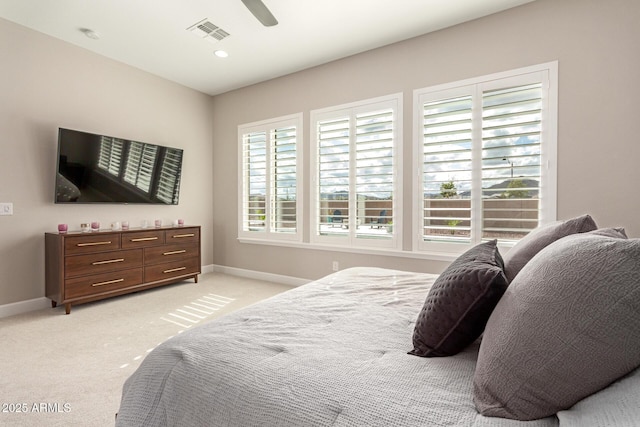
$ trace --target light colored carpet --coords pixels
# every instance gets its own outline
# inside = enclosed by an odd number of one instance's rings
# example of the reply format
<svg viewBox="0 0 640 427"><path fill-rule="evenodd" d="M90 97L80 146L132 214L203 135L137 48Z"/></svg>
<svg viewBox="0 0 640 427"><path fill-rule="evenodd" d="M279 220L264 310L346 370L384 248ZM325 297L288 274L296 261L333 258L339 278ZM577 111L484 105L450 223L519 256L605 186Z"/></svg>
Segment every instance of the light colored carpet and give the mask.
<svg viewBox="0 0 640 427"><path fill-rule="evenodd" d="M70 315L65 315L63 307L40 310L0 320L0 426L113 426L121 395L122 385L151 350L167 339L186 330L289 289L290 286L214 273L201 275L196 285L193 280L103 301L73 306Z"/></svg>

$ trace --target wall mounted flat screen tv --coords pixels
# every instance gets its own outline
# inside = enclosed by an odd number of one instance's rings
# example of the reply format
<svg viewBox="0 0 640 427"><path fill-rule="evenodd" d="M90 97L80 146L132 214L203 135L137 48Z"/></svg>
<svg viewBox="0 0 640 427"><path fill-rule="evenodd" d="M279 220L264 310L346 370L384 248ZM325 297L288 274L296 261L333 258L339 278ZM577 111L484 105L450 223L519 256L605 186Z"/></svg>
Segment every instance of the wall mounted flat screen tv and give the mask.
<svg viewBox="0 0 640 427"><path fill-rule="evenodd" d="M68 129L59 128L55 203L114 203L178 205L183 150L159 145Z"/></svg>

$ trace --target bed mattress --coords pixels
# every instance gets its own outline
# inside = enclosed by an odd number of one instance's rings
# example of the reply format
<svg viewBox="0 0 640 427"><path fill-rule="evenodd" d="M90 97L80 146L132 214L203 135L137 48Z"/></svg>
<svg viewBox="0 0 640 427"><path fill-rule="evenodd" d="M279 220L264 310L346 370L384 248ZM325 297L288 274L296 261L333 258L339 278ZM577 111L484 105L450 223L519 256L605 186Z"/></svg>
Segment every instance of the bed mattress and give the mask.
<svg viewBox="0 0 640 427"><path fill-rule="evenodd" d="M556 416L527 423L478 415L472 400L472 384L479 344L475 343L456 356L439 358L422 358L406 354L411 349L414 324L436 275L373 268L352 268L335 273L187 331L158 346L125 383L116 426L130 426L402 426L544 427L559 425Z"/></svg>

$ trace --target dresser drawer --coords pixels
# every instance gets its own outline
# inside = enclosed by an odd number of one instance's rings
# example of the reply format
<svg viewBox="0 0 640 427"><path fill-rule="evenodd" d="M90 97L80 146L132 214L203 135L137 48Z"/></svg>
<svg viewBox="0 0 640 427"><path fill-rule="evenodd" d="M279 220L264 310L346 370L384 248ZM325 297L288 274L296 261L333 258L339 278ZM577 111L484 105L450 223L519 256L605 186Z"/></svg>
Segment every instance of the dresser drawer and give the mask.
<svg viewBox="0 0 640 427"><path fill-rule="evenodd" d="M199 256L199 246L196 242L192 244L186 244L166 245L157 247L147 248L144 249L144 261L145 265L148 265L162 263L176 261Z"/></svg>
<svg viewBox="0 0 640 427"><path fill-rule="evenodd" d="M172 244L185 243L198 243L200 240L199 232L199 228L184 228L182 229L173 229L165 231L165 242L170 245Z"/></svg>
<svg viewBox="0 0 640 427"><path fill-rule="evenodd" d="M165 232L161 230L151 230L147 231L139 231L122 234L122 249L130 249L147 247L156 246L164 244L164 240Z"/></svg>
<svg viewBox="0 0 640 427"><path fill-rule="evenodd" d="M199 257L167 263L149 266L146 266L144 270L145 271L144 278L145 282L150 282L164 280L174 277L200 273Z"/></svg>
<svg viewBox="0 0 640 427"><path fill-rule="evenodd" d="M131 268L142 267L143 249L134 249L82 255L71 256L65 257L64 263L65 265L65 276L66 278L90 274L94 274Z"/></svg>
<svg viewBox="0 0 640 427"><path fill-rule="evenodd" d="M121 270L97 275L85 276L67 280L65 287L65 299L69 299L93 295L97 293L112 291L132 286L138 285L143 283L143 268L137 268L135 269Z"/></svg>
<svg viewBox="0 0 640 427"><path fill-rule="evenodd" d="M72 255L114 250L120 249L120 234L102 233L98 233L96 234L91 234L69 237L65 239L64 243L66 255Z"/></svg>

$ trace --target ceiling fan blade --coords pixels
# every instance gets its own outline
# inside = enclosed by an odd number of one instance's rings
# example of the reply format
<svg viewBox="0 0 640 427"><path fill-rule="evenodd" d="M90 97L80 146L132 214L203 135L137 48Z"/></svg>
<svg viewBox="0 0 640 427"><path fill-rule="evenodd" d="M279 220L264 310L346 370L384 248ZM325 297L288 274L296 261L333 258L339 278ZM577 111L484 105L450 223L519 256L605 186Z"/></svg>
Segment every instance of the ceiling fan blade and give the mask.
<svg viewBox="0 0 640 427"><path fill-rule="evenodd" d="M261 0L241 0L244 4L249 10L263 25L268 27L277 25L278 21L264 4Z"/></svg>

